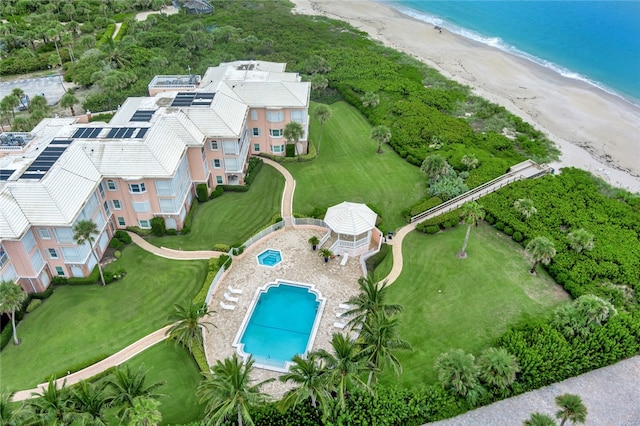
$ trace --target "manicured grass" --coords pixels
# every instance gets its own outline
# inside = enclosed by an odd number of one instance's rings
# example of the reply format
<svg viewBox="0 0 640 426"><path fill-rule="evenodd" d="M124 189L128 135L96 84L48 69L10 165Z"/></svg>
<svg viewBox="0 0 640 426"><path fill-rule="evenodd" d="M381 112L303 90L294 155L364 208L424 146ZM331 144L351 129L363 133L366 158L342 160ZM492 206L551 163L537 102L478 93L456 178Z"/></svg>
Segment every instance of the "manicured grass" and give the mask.
<svg viewBox="0 0 640 426"><path fill-rule="evenodd" d="M219 197L199 205L193 221L191 233L184 236L174 236L158 238L153 238L149 240L153 245L185 250L209 250L217 243L230 244L243 243L270 222L274 215L280 212L281 199L284 186L284 177L271 166L264 165L251 186L248 192L228 192Z"/></svg>
<svg viewBox="0 0 640 426"><path fill-rule="evenodd" d="M196 389L203 377L189 352L181 346L176 347L173 343L161 342L126 362L135 372L141 365L146 374L147 383L166 382L158 391L164 396L159 399L161 403L159 407L163 417L162 424L184 424L202 419L204 411L204 406L198 403L198 399L195 395Z"/></svg>
<svg viewBox="0 0 640 426"><path fill-rule="evenodd" d="M155 256L132 245L125 248L120 259L107 266L110 270L124 267L128 273L124 279L104 287L99 285L58 287L53 295L31 314L27 315L18 327L18 334L23 342L18 346L8 345L0 354L0 363L2 370L2 386L15 390L27 389L43 382L46 376L59 372L99 356L112 354L163 326L174 304L190 299L199 291L206 274L207 261L174 261Z"/></svg>
<svg viewBox="0 0 640 426"><path fill-rule="evenodd" d="M484 348L492 345L497 337L513 324L528 316L536 316L549 312L569 297L541 268L537 276L531 276L528 271L532 264L522 254L523 248L486 224L473 229L470 237L467 259L460 260L456 256L462 245L467 226L459 226L452 230L431 236L414 231L405 237L403 244L403 270L399 278L389 289L390 302L401 304L405 308L399 317L399 335L413 346L413 352L398 351L398 356L405 371L399 380L387 372L383 380L387 384L396 383L404 387L416 387L436 380L434 363L439 354L452 348L461 348L476 355Z"/></svg>
<svg viewBox="0 0 640 426"><path fill-rule="evenodd" d="M425 194L425 178L418 168L408 163L395 153L388 144L383 147L383 154L376 154L377 144L370 139L371 126L357 110L344 102L339 102L330 106L332 113L332 118L324 124L324 133L321 141L319 158L311 162L285 164L297 181L294 199L294 212L309 215L316 208L324 209L344 201L366 203L378 210L384 220L380 227L385 231L395 229L405 224L401 214L402 209L409 207ZM311 139L317 144L320 134L319 122L311 122ZM318 104L314 104L311 110Z"/></svg>

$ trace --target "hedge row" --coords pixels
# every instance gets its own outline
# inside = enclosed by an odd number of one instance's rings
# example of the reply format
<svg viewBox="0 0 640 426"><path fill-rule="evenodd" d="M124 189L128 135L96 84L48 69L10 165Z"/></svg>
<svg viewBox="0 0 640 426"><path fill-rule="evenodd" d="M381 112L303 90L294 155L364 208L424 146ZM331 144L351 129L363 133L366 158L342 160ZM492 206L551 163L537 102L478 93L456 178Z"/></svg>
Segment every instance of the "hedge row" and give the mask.
<svg viewBox="0 0 640 426"><path fill-rule="evenodd" d="M373 276L375 270L378 265L384 261L384 260L391 251L391 246L388 244L382 244L379 252L372 256L368 258L365 263L367 270L367 274Z"/></svg>
<svg viewBox="0 0 640 426"><path fill-rule="evenodd" d="M196 198L196 200L194 200L188 213L185 219L182 230L180 231L182 235L186 235L190 233L193 220L193 218L197 209L199 203Z"/></svg>
<svg viewBox="0 0 640 426"><path fill-rule="evenodd" d="M103 354L87 359L86 359L63 370L61 370L49 375L42 380L41 383L45 383L60 378L67 376L69 374L77 372L86 368L109 357L111 354Z"/></svg>
<svg viewBox="0 0 640 426"><path fill-rule="evenodd" d="M106 29L102 34L98 34L99 38L96 43L96 47L98 47L103 44L113 37L113 35L116 29L116 24L109 24Z"/></svg>
<svg viewBox="0 0 640 426"><path fill-rule="evenodd" d="M416 230L426 233L436 233L431 231L435 228L437 233L437 231L455 227L460 223L460 216L461 212L460 209L456 209L438 216L431 219L426 220L416 225Z"/></svg>

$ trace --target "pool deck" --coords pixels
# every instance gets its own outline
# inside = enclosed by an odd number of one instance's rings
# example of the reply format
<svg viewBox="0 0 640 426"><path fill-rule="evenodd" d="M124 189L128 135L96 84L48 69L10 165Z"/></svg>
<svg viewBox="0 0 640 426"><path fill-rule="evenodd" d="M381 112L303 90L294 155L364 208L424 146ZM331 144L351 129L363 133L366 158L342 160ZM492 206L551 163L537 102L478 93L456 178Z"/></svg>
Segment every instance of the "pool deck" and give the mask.
<svg viewBox="0 0 640 426"><path fill-rule="evenodd" d="M210 364L215 365L216 361L232 356L236 351L232 344L251 305L257 290L265 284L279 279L312 285L327 299L312 349L330 349L330 341L334 332L344 332L334 327L339 309L338 305L358 294L358 278L363 275L358 258L350 258L344 266L339 265L341 258L330 259L327 263L309 246L308 239L313 235L321 238L325 231L319 228L286 228L273 233L253 245L240 256L235 257L232 266L219 282L210 302L210 309L216 311L209 320L218 328L210 328L205 335L205 350ZM282 262L273 267L262 266L257 263L256 255L267 249L276 249L282 252ZM277 399L290 387L277 381L264 386L263 391ZM259 381L271 378L277 378L282 373L256 368L251 378ZM224 294L229 286L243 291L242 295L233 294L240 299L236 303L225 301ZM220 306L220 302L236 305L235 310L225 310Z"/></svg>

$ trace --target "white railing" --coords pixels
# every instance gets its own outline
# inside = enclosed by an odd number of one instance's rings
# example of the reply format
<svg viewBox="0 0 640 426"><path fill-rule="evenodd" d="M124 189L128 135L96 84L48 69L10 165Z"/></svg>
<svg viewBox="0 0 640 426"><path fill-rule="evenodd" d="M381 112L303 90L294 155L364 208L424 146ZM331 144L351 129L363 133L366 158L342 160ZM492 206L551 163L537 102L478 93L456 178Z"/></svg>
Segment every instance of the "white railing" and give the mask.
<svg viewBox="0 0 640 426"><path fill-rule="evenodd" d="M220 279L226 270L226 267L223 265L218 271L213 279L211 283L205 300L207 305L210 303L213 293L217 287L217 285Z"/></svg>
<svg viewBox="0 0 640 426"><path fill-rule="evenodd" d="M244 243L243 246L245 250L262 238L267 235L280 229L284 227L284 221L280 221L264 229L256 234Z"/></svg>
<svg viewBox="0 0 640 426"><path fill-rule="evenodd" d="M294 225L313 225L328 228L328 227L325 222L321 219L311 218L295 218L294 216L293 221Z"/></svg>
<svg viewBox="0 0 640 426"><path fill-rule="evenodd" d="M329 228L328 231L322 238L321 238L319 243L318 246L321 247L329 240L332 234L332 232Z"/></svg>

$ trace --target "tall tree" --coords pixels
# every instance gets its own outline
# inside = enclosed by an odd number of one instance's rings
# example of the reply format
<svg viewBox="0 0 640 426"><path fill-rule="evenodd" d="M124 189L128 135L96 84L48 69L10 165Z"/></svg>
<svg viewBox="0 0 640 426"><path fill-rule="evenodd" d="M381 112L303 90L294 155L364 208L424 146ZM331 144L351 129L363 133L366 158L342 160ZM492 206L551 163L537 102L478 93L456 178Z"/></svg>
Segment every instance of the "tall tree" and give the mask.
<svg viewBox="0 0 640 426"><path fill-rule="evenodd" d="M372 320L364 323L358 340L361 349L359 356L365 360L366 366L369 371L367 382L367 386L370 386L373 378L376 373L384 370L387 366L391 367L395 375L398 376L402 373L402 366L394 352L397 350L412 350L411 345L398 337L397 328L397 319L392 319L379 312L371 316Z"/></svg>
<svg viewBox="0 0 640 426"><path fill-rule="evenodd" d="M194 344L201 345L203 341L202 332L209 326L216 326L210 322L202 320L203 318L216 312L208 309L206 303L198 304L190 301L183 305L174 304L174 311L168 316L168 323L173 325L167 330L168 340L173 340L177 343L181 344L191 352Z"/></svg>
<svg viewBox="0 0 640 426"><path fill-rule="evenodd" d="M342 315L351 319L348 324L352 327L356 327L363 324L368 319L372 319L374 315L381 314L388 316L401 312L404 308L400 305L387 303L388 284L387 280L381 283L375 279L371 274L366 277L359 277L358 282L360 290L359 294L349 299L346 303L352 307Z"/></svg>
<svg viewBox="0 0 640 426"><path fill-rule="evenodd" d="M29 104L28 111L29 109L30 118L36 123L46 117L49 113L49 107L47 101L45 97L41 95L37 95L32 97Z"/></svg>
<svg viewBox="0 0 640 426"><path fill-rule="evenodd" d="M485 211L481 205L474 201L466 202L462 207L461 219L467 224L467 229L464 240L462 250L458 253L458 257L462 258L466 258L467 256L466 250L472 226L477 226L479 222L483 219L485 215Z"/></svg>
<svg viewBox="0 0 640 426"><path fill-rule="evenodd" d="M61 97L60 102L60 106L64 108L69 108L72 116L75 116L74 105L78 104L79 102L78 98L75 95L73 90L69 90Z"/></svg>
<svg viewBox="0 0 640 426"><path fill-rule="evenodd" d="M315 352L310 352L306 358L297 355L293 357L291 366L289 372L280 376L280 381L285 383L292 382L297 386L287 392L281 402L282 406L286 408L297 405L302 402L310 399L312 407L316 408L320 403L320 406L325 407L327 401L330 397L325 384L324 375L327 372L322 367L318 354Z"/></svg>
<svg viewBox="0 0 640 426"><path fill-rule="evenodd" d="M20 101L18 97L14 94L10 94L2 98L1 105L1 107L4 112L5 110L10 113L13 118L15 118L15 108L16 108L20 105Z"/></svg>
<svg viewBox="0 0 640 426"><path fill-rule="evenodd" d="M447 161L439 154L433 154L426 157L421 166L421 170L427 175L432 183L438 181L444 176L448 174L451 168Z"/></svg>
<svg viewBox="0 0 640 426"><path fill-rule="evenodd" d="M532 413L529 419L524 421L524 426L558 426L554 419L550 416L546 414L540 413Z"/></svg>
<svg viewBox="0 0 640 426"><path fill-rule="evenodd" d="M496 348L492 347L484 350L478 359L478 364L480 371L480 377L486 384L499 390L505 397L509 387L516 379L516 375L520 370L515 356L503 348Z"/></svg>
<svg viewBox="0 0 640 426"><path fill-rule="evenodd" d="M120 420L128 424L128 417L130 414L130 410L134 405L137 398L157 398L162 396L155 391L165 383L157 382L150 385L146 384L146 375L141 366L137 371L132 371L128 365L117 368L111 376L106 380L106 386L112 392L111 405L119 408L117 414Z"/></svg>
<svg viewBox="0 0 640 426"><path fill-rule="evenodd" d="M387 126L383 125L379 125L372 128L370 135L371 139L377 143L377 149L376 153L382 153L382 144L390 142L391 136L391 131Z"/></svg>
<svg viewBox="0 0 640 426"><path fill-rule="evenodd" d="M594 247L594 238L593 234L582 228L576 230L569 233L568 236L569 244L572 249L578 253L580 253L584 250L591 251Z"/></svg>
<svg viewBox="0 0 640 426"><path fill-rule="evenodd" d="M560 426L564 426L567 420L571 421L574 424L579 423L583 424L586 422L587 412L587 408L583 403L579 395L571 394L564 394L556 397L555 400L556 404L561 408L557 411L556 416L561 421Z"/></svg>
<svg viewBox="0 0 640 426"><path fill-rule="evenodd" d="M330 120L332 116L332 112L328 105L323 104L319 104L313 111L313 116L320 124L320 136L318 142L318 156L320 153L320 146L323 134L323 124Z"/></svg>
<svg viewBox="0 0 640 426"><path fill-rule="evenodd" d="M27 299L27 295L22 288L22 287L10 281L3 281L0 282L0 312L10 315L13 331L13 340L15 345L18 345L20 342L17 336L15 317L16 311L21 309L22 305Z"/></svg>
<svg viewBox="0 0 640 426"><path fill-rule="evenodd" d="M478 367L475 363L475 357L471 354L467 354L461 349L453 349L443 353L436 359L435 366L438 376L440 382L444 388L451 388L464 397L474 406L482 392L481 386L479 382L479 371Z"/></svg>
<svg viewBox="0 0 640 426"><path fill-rule="evenodd" d="M534 261L533 265L530 271L534 275L536 267L540 262L541 264L548 265L556 254L556 250L553 242L546 238L541 236L538 236L529 242L525 248L526 251Z"/></svg>
<svg viewBox="0 0 640 426"><path fill-rule="evenodd" d="M95 240L94 236L99 234L97 226L93 221L87 220L84 220L77 222L73 229L74 234L73 237L74 241L79 245L89 244L89 248L97 263L97 265L100 275L102 285L106 285L102 268L100 264L100 259L97 254L96 250L94 246Z"/></svg>
<svg viewBox="0 0 640 426"><path fill-rule="evenodd" d="M254 424L250 414L250 408L264 402L267 396L259 390L263 385L275 379L271 379L254 384L250 384L250 375L255 360L251 357L245 363L234 353L232 357L217 361L215 366L211 367L211 373L205 375L205 379L201 382L197 389L196 394L200 399L201 403L206 403L205 414L205 421L212 422L217 425L221 424L226 420L231 420L235 415L239 426Z"/></svg>
<svg viewBox="0 0 640 426"><path fill-rule="evenodd" d="M340 333L334 333L331 342L332 352L322 349L318 350L318 355L323 362L326 369L327 382L337 395L339 408L343 410L346 408L346 398L348 390L352 385L365 385L360 378L360 373L366 370L360 361L358 350L358 345L348 337Z"/></svg>
<svg viewBox="0 0 640 426"><path fill-rule="evenodd" d="M361 97L361 101L363 105L363 106L368 107L374 108L379 104L380 100L378 95L374 92L367 92Z"/></svg>
<svg viewBox="0 0 640 426"><path fill-rule="evenodd" d="M11 94L16 96L19 100L20 105L25 108L27 108L27 104L26 106L24 102L25 97L25 93L21 88L17 87L15 88L13 88Z"/></svg>
<svg viewBox="0 0 640 426"><path fill-rule="evenodd" d="M532 200L527 198L523 198L515 201L513 205L516 210L520 213L525 220L536 214L537 210Z"/></svg>
<svg viewBox="0 0 640 426"><path fill-rule="evenodd" d="M315 74L310 77L310 79L311 87L313 91L320 91L324 92L324 91L328 86L328 79L322 74Z"/></svg>
<svg viewBox="0 0 640 426"><path fill-rule="evenodd" d="M297 145L299 140L304 136L304 129L300 123L292 121L285 125L284 129L283 134L288 144L293 143L295 148L296 155L298 156L298 160L300 159L299 155L300 155Z"/></svg>

